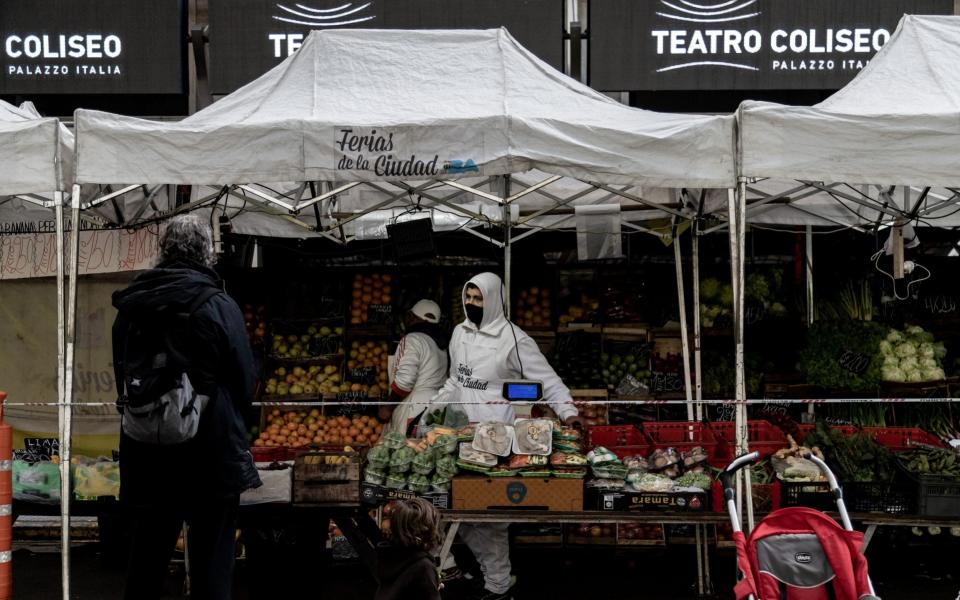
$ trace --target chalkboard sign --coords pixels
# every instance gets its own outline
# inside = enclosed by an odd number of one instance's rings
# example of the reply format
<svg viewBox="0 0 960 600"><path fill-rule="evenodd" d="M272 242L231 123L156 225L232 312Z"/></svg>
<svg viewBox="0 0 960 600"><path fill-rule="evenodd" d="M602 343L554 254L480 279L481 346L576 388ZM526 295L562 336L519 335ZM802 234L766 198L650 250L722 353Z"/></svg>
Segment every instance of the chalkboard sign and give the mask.
<svg viewBox="0 0 960 600"><path fill-rule="evenodd" d="M55 438L24 438L24 449L15 449L12 456L16 459L31 463L45 460L49 460L54 456L59 456L59 439Z"/></svg>
<svg viewBox="0 0 960 600"><path fill-rule="evenodd" d="M843 369L857 375L861 375L867 371L872 361L872 357L863 353L846 350L840 354L838 361L838 366Z"/></svg>
<svg viewBox="0 0 960 600"><path fill-rule="evenodd" d="M375 367L363 367L357 368L348 369L347 378L348 382L364 385L371 385L375 382L377 373Z"/></svg>
<svg viewBox="0 0 960 600"><path fill-rule="evenodd" d="M392 305L380 304L370 304L368 307L368 323L385 324L392 322Z"/></svg>
<svg viewBox="0 0 960 600"><path fill-rule="evenodd" d="M324 319L334 319L341 318L346 311L346 309L343 298L325 295L322 295L312 300L313 309L311 311L317 318Z"/></svg>
<svg viewBox="0 0 960 600"><path fill-rule="evenodd" d="M730 422L735 420L736 406L734 403L728 403L726 404L721 404L716 407L716 414L715 421Z"/></svg>
<svg viewBox="0 0 960 600"><path fill-rule="evenodd" d="M764 320L766 314L766 310L763 304L755 301L746 301L744 309L745 314L744 316L746 325L754 324Z"/></svg>
<svg viewBox="0 0 960 600"><path fill-rule="evenodd" d="M956 298L950 295L933 295L921 297L923 309L931 315L949 315L957 313L958 309L958 304Z"/></svg>
<svg viewBox="0 0 960 600"><path fill-rule="evenodd" d="M651 391L654 393L665 393L680 392L684 391L684 378L682 374L677 373L654 371L651 375Z"/></svg>
<svg viewBox="0 0 960 600"><path fill-rule="evenodd" d="M331 355L339 353L341 348L342 340L341 336L335 335L327 336L314 336L309 345L309 352L311 356L316 356Z"/></svg>

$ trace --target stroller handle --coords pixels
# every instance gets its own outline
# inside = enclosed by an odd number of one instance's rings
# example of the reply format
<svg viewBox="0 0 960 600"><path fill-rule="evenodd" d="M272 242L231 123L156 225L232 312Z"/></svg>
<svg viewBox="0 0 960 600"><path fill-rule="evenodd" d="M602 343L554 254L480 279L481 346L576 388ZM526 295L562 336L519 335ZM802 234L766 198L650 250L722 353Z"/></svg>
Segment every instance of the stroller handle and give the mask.
<svg viewBox="0 0 960 600"><path fill-rule="evenodd" d="M736 458L721 472L719 476L724 492L725 498L728 500L733 499L735 493L733 479L735 473L745 466L749 465L757 461L760 457L760 453L755 451Z"/></svg>

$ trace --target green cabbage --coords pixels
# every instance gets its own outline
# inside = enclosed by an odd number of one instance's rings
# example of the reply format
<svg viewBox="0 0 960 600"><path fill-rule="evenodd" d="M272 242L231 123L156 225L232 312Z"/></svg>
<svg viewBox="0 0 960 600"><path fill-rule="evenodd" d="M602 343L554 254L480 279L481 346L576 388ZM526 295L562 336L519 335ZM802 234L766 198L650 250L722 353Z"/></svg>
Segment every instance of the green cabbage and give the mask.
<svg viewBox="0 0 960 600"><path fill-rule="evenodd" d="M908 342L904 342L897 346L895 351L897 356L902 358L912 356L916 356L917 350L916 346L912 343Z"/></svg>
<svg viewBox="0 0 960 600"><path fill-rule="evenodd" d="M896 330L892 330L887 334L886 340L892 344L896 344L900 343L905 339L902 333Z"/></svg>
<svg viewBox="0 0 960 600"><path fill-rule="evenodd" d="M906 375L899 367L885 367L882 371L882 379L886 381L895 382L902 382L906 381Z"/></svg>

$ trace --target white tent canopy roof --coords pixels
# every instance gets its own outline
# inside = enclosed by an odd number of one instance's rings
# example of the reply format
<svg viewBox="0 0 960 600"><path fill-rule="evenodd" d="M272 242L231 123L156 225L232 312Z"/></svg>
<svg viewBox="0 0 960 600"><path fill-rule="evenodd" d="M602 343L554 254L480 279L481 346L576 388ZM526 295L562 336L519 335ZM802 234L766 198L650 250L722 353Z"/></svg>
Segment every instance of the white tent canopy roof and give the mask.
<svg viewBox="0 0 960 600"><path fill-rule="evenodd" d="M449 179L464 175L501 175L531 170L613 184L632 184L653 187L731 187L735 181L733 117L725 116L673 115L628 108L557 72L519 45L505 29L472 31L329 30L312 32L298 52L253 82L179 123L158 122L81 109L76 112L78 183L175 183L216 185L294 181L369 181L425 179L415 173L387 174L374 172L376 158L389 155L400 162L414 156L428 163L436 157L436 169L426 177ZM380 149L339 147L345 128L362 135L393 136ZM369 161L369 170L345 167L340 159L354 160L362 153ZM448 160L478 169L444 170Z"/></svg>
<svg viewBox="0 0 960 600"><path fill-rule="evenodd" d="M54 118L42 118L29 101L18 107L0 100L0 196L8 195L46 193L62 190L72 177L69 171L73 150L73 136Z"/></svg>
<svg viewBox="0 0 960 600"><path fill-rule="evenodd" d="M745 102L740 109L742 176L866 184L933 186L960 186L960 113L960 17L904 16L891 39L851 83L823 102L812 107L787 106L760 102Z"/></svg>

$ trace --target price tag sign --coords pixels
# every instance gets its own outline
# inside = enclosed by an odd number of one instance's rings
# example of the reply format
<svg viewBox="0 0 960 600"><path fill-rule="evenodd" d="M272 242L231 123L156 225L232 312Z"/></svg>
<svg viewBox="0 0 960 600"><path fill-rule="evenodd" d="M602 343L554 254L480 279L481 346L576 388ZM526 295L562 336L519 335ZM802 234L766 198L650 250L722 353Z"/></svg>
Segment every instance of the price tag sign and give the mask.
<svg viewBox="0 0 960 600"><path fill-rule="evenodd" d="M376 371L375 367L363 367L359 368L348 369L348 382L364 385L372 385L375 381L376 375Z"/></svg>
<svg viewBox="0 0 960 600"><path fill-rule="evenodd" d="M392 319L392 305L378 304L370 304L368 307L368 323L385 324L390 323Z"/></svg>
<svg viewBox="0 0 960 600"><path fill-rule="evenodd" d="M872 361L872 357L863 353L846 350L838 357L838 363L839 367L852 373L857 375L861 375L867 371Z"/></svg>
<svg viewBox="0 0 960 600"><path fill-rule="evenodd" d="M683 376L677 373L653 371L651 375L651 391L654 393L661 393L682 392L684 389L684 383Z"/></svg>
<svg viewBox="0 0 960 600"><path fill-rule="evenodd" d="M24 448L13 450L14 458L28 462L36 462L45 460L49 461L54 456L59 456L59 440L56 438L24 438Z"/></svg>

